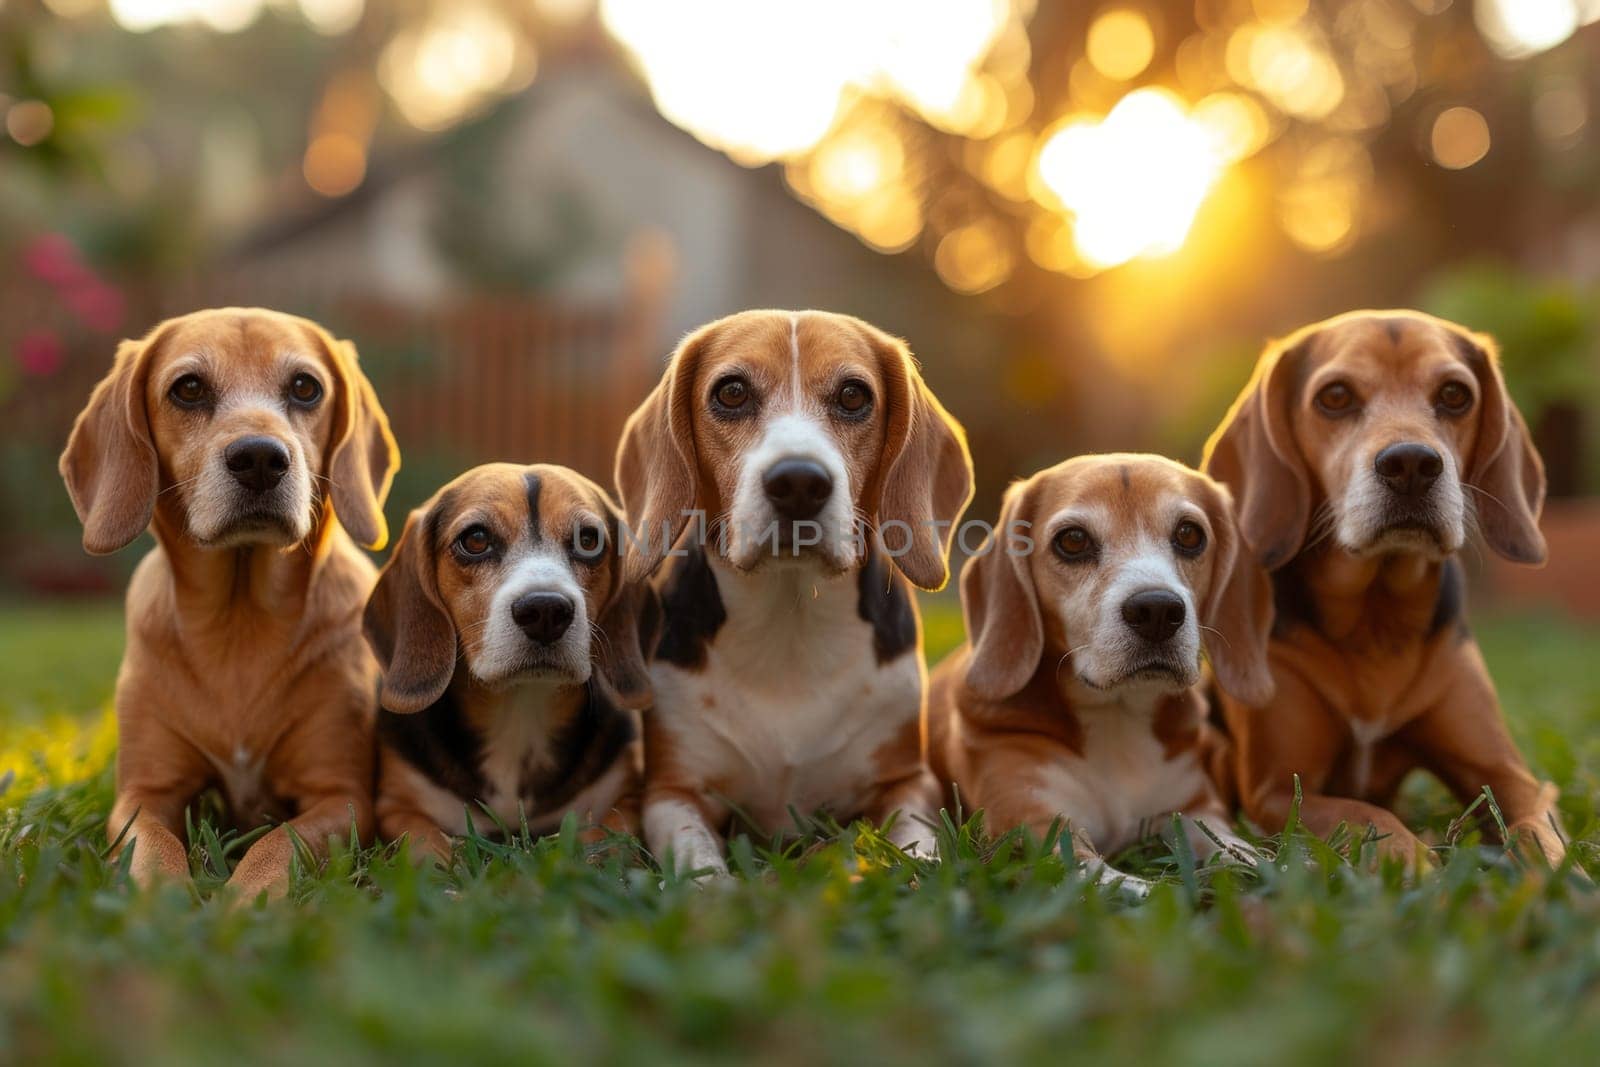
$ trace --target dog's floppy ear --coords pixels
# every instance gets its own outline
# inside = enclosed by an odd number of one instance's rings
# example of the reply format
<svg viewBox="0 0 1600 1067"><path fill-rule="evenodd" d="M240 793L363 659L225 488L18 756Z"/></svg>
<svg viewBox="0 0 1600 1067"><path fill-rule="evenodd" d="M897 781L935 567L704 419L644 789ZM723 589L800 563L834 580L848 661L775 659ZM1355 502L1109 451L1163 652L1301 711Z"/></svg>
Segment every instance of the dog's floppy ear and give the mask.
<svg viewBox="0 0 1600 1067"><path fill-rule="evenodd" d="M1030 563L1031 551L1019 551L1010 534L1032 520L1028 483L1016 483L1007 492L999 526L989 540L986 551L969 559L961 575L961 601L967 633L972 649L965 680L967 688L982 698L996 702L1005 701L1025 687L1034 674L1043 653L1044 635Z"/></svg>
<svg viewBox="0 0 1600 1067"><path fill-rule="evenodd" d="M83 546L90 554L101 555L115 551L134 541L151 523L158 493L159 463L146 406L145 394L150 360L165 326L161 326L141 341L123 340L117 351L111 371L94 389L85 408L78 415L57 465L77 514L84 527Z"/></svg>
<svg viewBox="0 0 1600 1067"><path fill-rule="evenodd" d="M1479 521L1485 540L1499 555L1515 562L1539 565L1547 560L1547 544L1538 524L1546 490L1544 466L1522 417L1508 394L1492 340L1480 335L1454 334L1459 348L1477 378L1481 399L1477 441L1465 477Z"/></svg>
<svg viewBox="0 0 1600 1067"><path fill-rule="evenodd" d="M1200 611L1205 650L1221 688L1246 704L1258 707L1270 700L1275 688L1266 650L1274 618L1271 578L1239 534L1232 497L1225 486L1213 485L1208 509L1214 539L1211 583Z"/></svg>
<svg viewBox="0 0 1600 1067"><path fill-rule="evenodd" d="M375 551L383 548L388 540L388 528L382 508L400 461L399 452L386 415L369 380L361 370L355 345L324 334L320 338L327 350L339 379L340 414L336 423L336 440L327 464L331 502L339 522L357 543Z"/></svg>
<svg viewBox="0 0 1600 1067"><path fill-rule="evenodd" d="M693 432L694 406L694 382L703 347L717 325L713 324L688 336L675 352L660 383L628 419L618 448L614 476L626 516L627 532L617 550L624 551L624 581L642 581L653 572L682 533L698 498L697 465Z"/></svg>
<svg viewBox="0 0 1600 1067"><path fill-rule="evenodd" d="M864 323L860 324L878 355L886 387L887 431L874 485L865 502L880 530L889 523L901 528L883 536L900 571L915 585L926 590L940 590L949 580L948 556L957 525L973 494L973 468L963 428L943 407L923 381L911 354L903 343Z"/></svg>
<svg viewBox="0 0 1600 1067"><path fill-rule="evenodd" d="M1239 527L1245 541L1268 571L1277 569L1299 553L1307 536L1311 510L1311 477L1292 433L1291 418L1298 373L1313 338L1305 337L1268 348L1256 365L1254 375L1206 446L1201 470L1228 486L1236 499Z"/></svg>
<svg viewBox="0 0 1600 1067"><path fill-rule="evenodd" d="M432 522L427 507L412 511L393 553L383 569L365 607L362 629L383 670L380 704L398 714L423 711L444 696L453 675L457 653L457 635L438 588L434 552Z"/></svg>
<svg viewBox="0 0 1600 1067"><path fill-rule="evenodd" d="M601 633L595 644L595 673L611 700L622 708L642 710L649 706L652 694L646 661L655 637L656 604L654 590L644 579L629 581L624 572L623 560L619 555L613 563L614 578L608 599L596 621ZM610 543L614 551L620 551L621 526L625 520L619 510L606 498Z"/></svg>
<svg viewBox="0 0 1600 1067"><path fill-rule="evenodd" d="M595 673L613 702L625 709L644 710L650 706L653 694L647 669L645 647L652 641L654 628L648 620L655 614L654 591L647 581L624 582L602 612L598 623L603 635L596 645Z"/></svg>

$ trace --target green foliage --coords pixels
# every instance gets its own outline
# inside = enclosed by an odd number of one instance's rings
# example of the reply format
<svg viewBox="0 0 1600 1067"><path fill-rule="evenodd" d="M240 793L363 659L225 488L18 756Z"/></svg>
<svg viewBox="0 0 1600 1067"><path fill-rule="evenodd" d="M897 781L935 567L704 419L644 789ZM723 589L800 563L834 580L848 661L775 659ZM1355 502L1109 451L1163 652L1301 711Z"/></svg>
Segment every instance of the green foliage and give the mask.
<svg viewBox="0 0 1600 1067"><path fill-rule="evenodd" d="M121 606L95 602L54 602L34 604L0 602L0 648L6 649L0 684L0 736L10 726L36 720L53 713L82 717L110 701L112 680L125 642Z"/></svg>
<svg viewBox="0 0 1600 1067"><path fill-rule="evenodd" d="M0 1061L216 1062L629 1061L1057 1062L1068 1057L1229 1064L1585 1062L1600 1038L1600 898L1589 883L1529 873L1472 831L1446 836L1447 813L1423 814L1443 844L1443 867L1419 883L1346 859L1356 843L1292 836L1256 868L1206 868L1156 842L1119 858L1122 867L1161 882L1142 905L1086 883L1042 842L986 836L978 819L943 827L940 863L911 862L868 826L814 828L799 840L736 842L732 879L702 887L655 871L629 838L585 845L571 824L551 838L469 836L449 871L418 869L396 848L342 848L320 871L300 873L289 902L229 909L216 890L244 841L219 832L198 812L193 853L197 891L132 892L103 853L111 777L104 772L25 797L0 796ZM1480 628L1520 741L1567 792L1566 814L1586 864L1600 842L1592 812L1600 679L1590 668L1596 632L1551 620L1504 620ZM62 626L29 649L30 657L77 658L79 683L107 692L116 648ZM951 598L930 598L928 634L950 635ZM0 691L13 691L17 658L0 659ZM4 637L28 628L32 610L22 610ZM59 694L76 708L87 689Z"/></svg>
<svg viewBox="0 0 1600 1067"><path fill-rule="evenodd" d="M1425 290L1421 305L1431 313L1493 336L1501 347L1502 363L1509 387L1519 407L1532 423L1551 404L1562 403L1588 406L1600 401L1600 319L1594 293L1584 292L1570 282L1535 277L1500 264L1478 263L1442 273Z"/></svg>

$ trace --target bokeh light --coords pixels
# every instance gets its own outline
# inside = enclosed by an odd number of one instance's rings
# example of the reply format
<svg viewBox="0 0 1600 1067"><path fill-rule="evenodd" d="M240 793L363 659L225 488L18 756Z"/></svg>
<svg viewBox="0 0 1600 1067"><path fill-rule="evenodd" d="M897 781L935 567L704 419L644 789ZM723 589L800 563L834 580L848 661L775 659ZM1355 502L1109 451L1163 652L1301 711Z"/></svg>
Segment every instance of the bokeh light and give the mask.
<svg viewBox="0 0 1600 1067"><path fill-rule="evenodd" d="M1257 89L1281 110L1298 118L1312 120L1325 118L1339 106L1344 96L1344 80L1337 63L1314 31L1302 25L1286 26L1251 23L1238 28L1229 40L1226 55L1227 70L1238 83Z"/></svg>
<svg viewBox="0 0 1600 1067"><path fill-rule="evenodd" d="M1565 147L1580 138L1589 116L1588 101L1582 86L1574 80L1564 78L1553 82L1541 91L1534 101L1532 113L1536 130L1544 140L1558 147Z"/></svg>
<svg viewBox="0 0 1600 1067"><path fill-rule="evenodd" d="M301 16L318 32L330 36L336 36L352 30L360 20L364 10L364 0L297 0Z"/></svg>
<svg viewBox="0 0 1600 1067"><path fill-rule="evenodd" d="M1457 106L1446 109L1437 116L1432 126L1429 143L1434 160L1442 167L1454 170L1467 168L1483 159L1490 149L1491 139L1489 128L1483 115L1470 107Z"/></svg>
<svg viewBox="0 0 1600 1067"><path fill-rule="evenodd" d="M41 143L51 134L55 124L54 112L47 103L37 100L23 100L12 105L5 111L4 120L6 132L17 144L28 147Z"/></svg>
<svg viewBox="0 0 1600 1067"><path fill-rule="evenodd" d="M1252 0L1252 6L1255 14L1261 21L1269 23L1288 24L1295 22L1305 15L1310 0Z"/></svg>
<svg viewBox="0 0 1600 1067"><path fill-rule="evenodd" d="M1575 0L1477 0L1475 7L1476 21L1485 38L1496 52L1506 58L1519 58L1539 53L1562 43L1576 30L1580 22L1580 10Z"/></svg>
<svg viewBox="0 0 1600 1067"><path fill-rule="evenodd" d="M1352 244L1359 232L1360 212L1373 183L1373 168L1370 154L1362 143L1352 138L1333 138L1316 145L1301 158L1292 178L1279 194L1280 221L1289 237L1302 248L1313 253L1329 255L1341 252Z"/></svg>
<svg viewBox="0 0 1600 1067"><path fill-rule="evenodd" d="M1226 91L1211 94L1197 103L1192 112L1192 118L1210 135L1214 150L1221 160L1231 163L1248 158L1267 144L1273 135L1272 122L1263 107L1247 94Z"/></svg>
<svg viewBox="0 0 1600 1067"><path fill-rule="evenodd" d="M1149 21L1139 12L1128 9L1114 9L1099 15L1091 25L1087 36L1086 53L1090 62L1099 73L1113 80L1126 81L1136 77L1148 67L1154 56L1155 40Z"/></svg>
<svg viewBox="0 0 1600 1067"><path fill-rule="evenodd" d="M879 94L898 100L938 128L981 136L996 130L1008 111L1003 87L977 71L1015 16L1006 0L884 0L871 4L826 0L800 5L774 0L691 0L667 5L651 0L605 0L601 9L603 23L638 61L658 108L668 119L748 166L802 155L821 143L854 95Z"/></svg>
<svg viewBox="0 0 1600 1067"><path fill-rule="evenodd" d="M982 292L995 287L1009 277L1014 268L1014 257L1007 243L1004 231L994 221L984 220L964 225L945 235L938 245L935 255L935 267L943 281L952 289L969 294Z"/></svg>
<svg viewBox="0 0 1600 1067"><path fill-rule="evenodd" d="M957 132L973 132L998 112L1003 114L1004 101L992 79L978 79L974 73L1006 24L1010 6L1003 0L880 0L876 3L847 3L841 6L831 28L845 38L854 37L857 49L855 81L885 87L934 125ZM815 11L824 4L799 5L804 11Z"/></svg>
<svg viewBox="0 0 1600 1067"><path fill-rule="evenodd" d="M1212 134L1190 116L1176 96L1165 90L1147 87L1126 95L1102 120L1071 119L1046 135L1034 164L1046 205L1063 208L1071 215L1076 249L1086 262L1099 269L1114 266L1140 256L1170 253L1182 245L1199 207L1223 165Z"/></svg>
<svg viewBox="0 0 1600 1067"><path fill-rule="evenodd" d="M308 185L319 194L330 197L342 196L357 188L365 175L366 165L365 146L357 139L344 133L330 133L317 136L307 148L302 169Z"/></svg>
<svg viewBox="0 0 1600 1067"><path fill-rule="evenodd" d="M137 32L146 32L165 25L196 22L219 32L230 33L239 32L253 25L265 6L265 0L109 0L109 8L113 17L123 28Z"/></svg>
<svg viewBox="0 0 1600 1067"><path fill-rule="evenodd" d="M880 128L859 129L829 140L810 159L811 186L824 199L845 203L859 202L881 187L900 178L905 156L898 140L892 133Z"/></svg>
<svg viewBox="0 0 1600 1067"><path fill-rule="evenodd" d="M385 47L379 62L379 80L408 122L422 129L440 129L463 117L497 93L509 92L526 84L533 76L535 58L529 46L516 34L499 11L488 4L466 2L439 9L429 21L400 31Z"/></svg>

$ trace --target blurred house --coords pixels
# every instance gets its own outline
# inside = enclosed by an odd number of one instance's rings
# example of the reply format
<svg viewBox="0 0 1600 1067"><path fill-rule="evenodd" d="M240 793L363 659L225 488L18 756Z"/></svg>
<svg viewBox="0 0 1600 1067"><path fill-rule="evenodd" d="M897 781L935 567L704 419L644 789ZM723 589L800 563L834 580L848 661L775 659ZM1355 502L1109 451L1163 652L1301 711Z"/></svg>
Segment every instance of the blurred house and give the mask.
<svg viewBox="0 0 1600 1067"><path fill-rule="evenodd" d="M658 342L663 356L679 336L705 321L748 307L817 307L859 314L921 345L981 345L996 332L994 324L976 323L917 256L882 256L795 200L772 169L746 170L661 118L635 80L615 64L577 60L542 71L536 84L481 118L376 162L353 194L284 212L249 236L231 257L233 265L274 274L361 285L373 295L415 308L438 308L480 293L537 294L541 300L577 306L619 305L638 298L641 286L661 287Z"/></svg>
<svg viewBox="0 0 1600 1067"><path fill-rule="evenodd" d="M355 342L392 418L406 460L388 508L395 524L436 485L469 464L495 459L566 462L609 486L614 445L626 416L651 388L678 337L702 322L749 306L817 307L857 314L909 339L960 413L959 374L992 365L1003 347L1004 320L970 314L919 256L881 256L791 197L774 171L744 169L661 119L635 82L613 65L588 63L548 69L531 88L473 122L378 158L357 190L339 199L301 197L274 212L215 261L148 286L128 284L124 333L139 334L164 317L203 306L266 305L312 317ZM3 407L27 413L0 431L0 444L28 449L32 458L15 466L45 469L94 382L109 364L111 344L38 294L13 289L5 303L29 309L9 321L62 338L61 371L8 398ZM79 557L64 506L30 517L19 502L38 490L18 486L5 493L13 578L40 588L93 587L115 580L114 569Z"/></svg>

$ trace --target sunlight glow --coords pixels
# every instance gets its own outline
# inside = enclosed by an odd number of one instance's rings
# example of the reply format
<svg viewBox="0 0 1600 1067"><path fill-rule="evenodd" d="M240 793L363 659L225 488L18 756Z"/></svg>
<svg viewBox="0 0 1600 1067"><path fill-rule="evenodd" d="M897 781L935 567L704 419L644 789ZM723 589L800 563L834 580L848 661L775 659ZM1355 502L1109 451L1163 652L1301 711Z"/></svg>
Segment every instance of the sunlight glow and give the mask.
<svg viewBox="0 0 1600 1067"><path fill-rule="evenodd" d="M1168 254L1181 247L1199 207L1225 163L1213 132L1186 112L1180 99L1163 89L1146 88L1126 95L1102 120L1071 119L1045 136L1034 165L1048 205L1062 208L1072 215L1075 249L1090 266L1104 269L1138 257Z"/></svg>
<svg viewBox="0 0 1600 1067"><path fill-rule="evenodd" d="M1522 58L1547 50L1565 41L1578 28L1581 13L1575 0L1478 0L1475 7L1477 25L1492 48L1504 58Z"/></svg>
<svg viewBox="0 0 1600 1067"><path fill-rule="evenodd" d="M904 155L899 140L885 131L856 130L829 140L810 159L812 184L818 194L826 199L849 203L863 199L882 186L898 179L904 164Z"/></svg>
<svg viewBox="0 0 1600 1067"><path fill-rule="evenodd" d="M242 31L254 23L265 5L265 0L110 0L109 7L113 19L123 28L135 32L146 32L165 25L193 22L199 22L219 32L230 33Z"/></svg>
<svg viewBox="0 0 1600 1067"><path fill-rule="evenodd" d="M909 246L922 231L923 219L919 198L908 183L905 149L892 116L880 108L858 110L844 127L834 131L808 159L789 163L785 171L787 181L796 194L837 224L855 232L868 245L880 251L897 252Z"/></svg>
<svg viewBox="0 0 1600 1067"><path fill-rule="evenodd" d="M847 0L820 0L804 5L775 0L692 0L666 5L655 0L604 0L600 13L607 30L637 59L662 115L747 166L803 155L823 140L851 98L864 92L897 98L936 126L957 132L996 128L1005 114L1006 98L998 85L986 83L975 73L1013 16L1007 0L882 0L868 5Z"/></svg>

